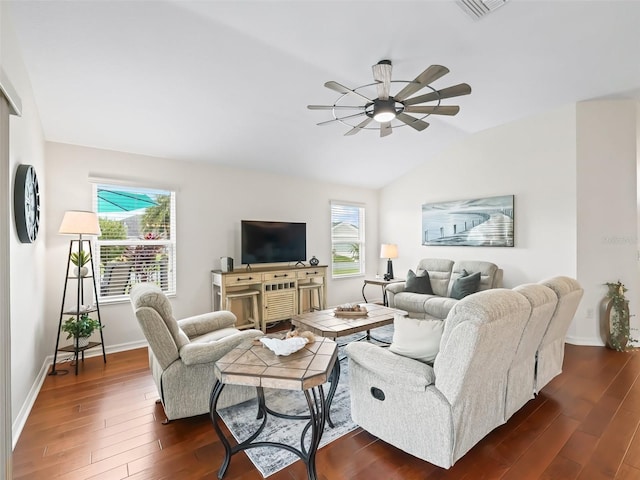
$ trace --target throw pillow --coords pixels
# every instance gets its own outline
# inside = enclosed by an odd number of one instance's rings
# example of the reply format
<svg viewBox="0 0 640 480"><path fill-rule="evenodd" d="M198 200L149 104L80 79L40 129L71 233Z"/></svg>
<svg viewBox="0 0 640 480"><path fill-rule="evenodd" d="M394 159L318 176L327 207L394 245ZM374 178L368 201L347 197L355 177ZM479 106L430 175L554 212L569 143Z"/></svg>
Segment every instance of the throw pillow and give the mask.
<svg viewBox="0 0 640 480"><path fill-rule="evenodd" d="M423 294L433 294L428 273L426 270L422 271L419 275L415 273L411 270L408 270L404 291L409 292Z"/></svg>
<svg viewBox="0 0 640 480"><path fill-rule="evenodd" d="M444 326L444 321L440 320L428 320L412 318L396 315L394 321L394 332L392 342L389 348L390 351L399 355L415 359L427 363L432 363L439 351L440 343Z"/></svg>
<svg viewBox="0 0 640 480"><path fill-rule="evenodd" d="M451 290L450 297L455 299L460 300L466 296L478 291L480 284L481 276L480 272L470 274L465 270L463 270L461 275L454 283Z"/></svg>

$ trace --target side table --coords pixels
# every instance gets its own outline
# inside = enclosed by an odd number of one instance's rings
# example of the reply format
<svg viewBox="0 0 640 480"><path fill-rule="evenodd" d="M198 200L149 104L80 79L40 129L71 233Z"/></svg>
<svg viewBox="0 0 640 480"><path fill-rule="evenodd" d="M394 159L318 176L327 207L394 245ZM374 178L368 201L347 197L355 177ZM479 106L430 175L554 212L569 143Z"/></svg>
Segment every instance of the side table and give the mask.
<svg viewBox="0 0 640 480"><path fill-rule="evenodd" d="M365 279L362 289L362 295L365 303L369 303L368 302L365 295L365 288L368 284L373 285L381 286L383 295L383 306L388 307L388 301L386 291L386 286L390 284L395 283L404 282L405 279L396 278L389 280L380 279L376 278L377 279Z"/></svg>
<svg viewBox="0 0 640 480"><path fill-rule="evenodd" d="M326 421L330 424L329 411L340 375L340 364L337 360L338 347L335 342L327 338L316 337L316 341L289 356L278 356L260 343L249 340L239 345L216 362L214 370L216 381L211 394L210 405L210 416L215 430L225 449L225 457L218 473L218 479L222 479L234 454L247 449L261 447L272 447L285 449L297 455L306 464L308 480L317 480L315 459ZM232 447L223 432L219 424L221 420L217 410L218 400L226 384L256 386L258 401L258 418L263 420L255 433L245 440ZM269 415L290 419L309 419L302 432L299 449L287 444L267 441L254 441L265 427ZM263 387L303 391L309 410L309 415L296 416L274 411L266 407ZM328 380L331 384L328 395L325 399L323 386ZM310 428L311 437L307 447L304 441Z"/></svg>

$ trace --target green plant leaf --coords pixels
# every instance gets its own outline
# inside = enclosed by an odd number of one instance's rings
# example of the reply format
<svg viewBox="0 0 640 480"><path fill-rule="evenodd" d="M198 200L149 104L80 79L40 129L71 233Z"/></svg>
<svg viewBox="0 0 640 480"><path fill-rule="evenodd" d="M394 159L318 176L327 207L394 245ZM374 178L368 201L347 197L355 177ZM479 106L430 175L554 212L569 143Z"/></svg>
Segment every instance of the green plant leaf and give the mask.
<svg viewBox="0 0 640 480"><path fill-rule="evenodd" d="M90 257L89 252L85 250L82 250L78 252L72 252L70 256L70 260L75 266L82 267L90 261Z"/></svg>
<svg viewBox="0 0 640 480"><path fill-rule="evenodd" d="M104 328L104 325L101 325L99 321L90 317L86 312L77 317L69 317L63 324L61 328L62 331L68 334L66 338L68 339L78 337L89 337L95 330Z"/></svg>

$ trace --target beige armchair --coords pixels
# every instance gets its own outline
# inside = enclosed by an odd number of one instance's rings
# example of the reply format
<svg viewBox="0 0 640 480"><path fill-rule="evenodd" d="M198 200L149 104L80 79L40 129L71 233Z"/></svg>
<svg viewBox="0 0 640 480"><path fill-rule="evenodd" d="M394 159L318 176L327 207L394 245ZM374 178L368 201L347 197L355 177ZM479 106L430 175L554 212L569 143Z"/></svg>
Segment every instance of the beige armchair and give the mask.
<svg viewBox="0 0 640 480"><path fill-rule="evenodd" d="M179 320L174 318L169 300L159 287L153 284L141 283L133 286L130 293L130 300L137 319L149 344L149 364L168 421L180 418L208 413L210 396L215 379L212 367L216 361L246 339L261 337L263 332L253 329L242 331L235 328L236 316L228 311L212 312ZM255 396L255 388L229 385L224 391L218 403L219 408L239 403Z"/></svg>

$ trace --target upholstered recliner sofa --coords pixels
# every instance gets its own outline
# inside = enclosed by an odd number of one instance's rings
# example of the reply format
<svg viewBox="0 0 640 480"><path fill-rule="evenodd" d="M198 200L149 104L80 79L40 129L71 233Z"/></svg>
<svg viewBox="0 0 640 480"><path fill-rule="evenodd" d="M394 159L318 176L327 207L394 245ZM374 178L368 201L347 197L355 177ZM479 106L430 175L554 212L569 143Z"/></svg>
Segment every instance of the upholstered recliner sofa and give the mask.
<svg viewBox="0 0 640 480"><path fill-rule="evenodd" d="M509 418L540 391L550 380L561 373L564 356L565 337L569 326L574 317L584 291L575 279L564 276L557 276L535 284L524 284L513 289L523 295L531 304L532 312L516 350L516 353L508 374L507 396L505 406L505 421Z"/></svg>
<svg viewBox="0 0 640 480"><path fill-rule="evenodd" d="M169 300L159 287L153 284L141 283L133 286L130 293L130 300L137 319L149 345L149 364L168 421L209 412L209 401L215 378L213 371L215 362L247 338L256 338L262 336L263 332L253 329L241 331L235 328L236 317L232 312L224 311L207 313L179 320L174 318ZM242 402L255 396L255 388L229 385L224 391L218 404L220 408Z"/></svg>
<svg viewBox="0 0 640 480"><path fill-rule="evenodd" d="M552 289L540 284L524 284L513 289L522 295L529 301L532 311L516 349L515 356L509 369L507 383L507 395L505 401L505 421L535 396L537 351L541 343L543 337L556 310L558 299Z"/></svg>
<svg viewBox="0 0 640 480"><path fill-rule="evenodd" d="M584 291L580 285L575 279L565 276L559 276L544 280L539 283L551 289L556 295L558 300L556 308L542 339L536 353L536 379L535 392L537 393L555 377L561 373L564 357L564 347L566 334L576 312L583 295Z"/></svg>
<svg viewBox="0 0 640 480"><path fill-rule="evenodd" d="M351 414L355 423L379 438L417 457L444 468L449 468L490 431L504 423L547 382L561 371L566 328L575 314L582 292L578 282L567 277L556 277L540 283L524 285L513 289L490 289L467 296L455 304L445 320L439 350L432 365L371 344L354 342L346 347L350 371Z"/></svg>
<svg viewBox="0 0 640 480"><path fill-rule="evenodd" d="M362 342L349 344L345 349L349 359L351 407L353 421L377 437L413 455L444 468L449 468L482 438L495 428L504 423L504 410L508 370L531 311L530 303L519 293L505 289L491 289L465 297L454 305L445 322L439 352L432 366L414 359L401 356L381 347Z"/></svg>
<svg viewBox="0 0 640 480"><path fill-rule="evenodd" d="M444 320L451 309L459 300L450 297L455 281L463 276L465 272L470 275L480 272L480 280L477 291L483 291L489 289L502 287L503 271L491 262L479 261L454 261L446 259L424 258L417 265L416 274L427 272L433 294L417 293L405 291L406 282L400 282L389 284L386 288L387 299L390 307L399 309L408 312L408 316L413 318L436 319Z"/></svg>

